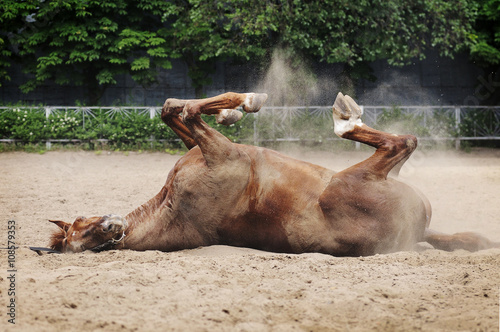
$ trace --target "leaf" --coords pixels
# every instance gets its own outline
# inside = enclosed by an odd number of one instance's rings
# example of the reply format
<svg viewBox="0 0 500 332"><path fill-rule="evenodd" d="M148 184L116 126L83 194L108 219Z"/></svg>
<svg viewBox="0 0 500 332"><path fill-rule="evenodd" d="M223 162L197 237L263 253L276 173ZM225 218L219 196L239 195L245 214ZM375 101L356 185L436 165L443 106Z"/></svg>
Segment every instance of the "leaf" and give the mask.
<svg viewBox="0 0 500 332"><path fill-rule="evenodd" d="M157 47L159 48L152 48L147 50L147 54L148 54L153 57L162 57L164 58L169 57L169 53L166 48L162 47Z"/></svg>
<svg viewBox="0 0 500 332"><path fill-rule="evenodd" d="M136 71L140 70L147 69L150 67L150 62L149 58L145 57L140 57L142 58L135 59L131 64L131 69L132 71Z"/></svg>
<svg viewBox="0 0 500 332"><path fill-rule="evenodd" d="M122 64L127 63L127 60L125 59L117 58L113 58L109 60L110 63L115 64Z"/></svg>
<svg viewBox="0 0 500 332"><path fill-rule="evenodd" d="M115 79L113 77L113 73L110 71L106 69L102 70L101 70L96 77L97 81L98 79L99 84L115 84L117 83Z"/></svg>

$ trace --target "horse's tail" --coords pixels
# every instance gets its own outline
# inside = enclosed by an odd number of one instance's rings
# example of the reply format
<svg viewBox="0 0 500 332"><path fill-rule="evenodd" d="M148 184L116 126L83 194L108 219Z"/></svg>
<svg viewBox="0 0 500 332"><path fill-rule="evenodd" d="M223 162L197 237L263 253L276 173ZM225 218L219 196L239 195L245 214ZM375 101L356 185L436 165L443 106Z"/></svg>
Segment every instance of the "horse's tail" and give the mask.
<svg viewBox="0 0 500 332"><path fill-rule="evenodd" d="M460 249L471 251L483 250L493 248L500 248L500 242L494 242L476 233L470 232L456 233L451 235L440 233L426 228L424 235L425 241L431 244L434 248L447 251L452 251Z"/></svg>

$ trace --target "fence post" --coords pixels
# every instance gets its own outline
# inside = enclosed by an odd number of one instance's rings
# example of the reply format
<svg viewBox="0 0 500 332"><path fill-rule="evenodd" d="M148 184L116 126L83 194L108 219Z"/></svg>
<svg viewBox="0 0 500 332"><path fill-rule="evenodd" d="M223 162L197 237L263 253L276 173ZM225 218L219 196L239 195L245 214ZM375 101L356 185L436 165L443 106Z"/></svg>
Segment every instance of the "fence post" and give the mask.
<svg viewBox="0 0 500 332"><path fill-rule="evenodd" d="M155 117L156 113L156 109L155 107L151 107L149 110L150 115L150 119L153 119Z"/></svg>
<svg viewBox="0 0 500 332"><path fill-rule="evenodd" d="M149 110L150 115L150 119L153 120L156 115L156 109L155 107L151 107ZM150 147L153 151L154 139L155 141L155 136L152 134L150 138L151 138Z"/></svg>
<svg viewBox="0 0 500 332"><path fill-rule="evenodd" d="M355 142L355 148L356 150L360 150L361 144L360 142ZM364 107L365 106L361 105L360 104L361 114L364 114Z"/></svg>
<svg viewBox="0 0 500 332"><path fill-rule="evenodd" d="M253 144L254 146L258 146L258 129L257 127L258 113L252 113L253 117L254 117L253 126Z"/></svg>
<svg viewBox="0 0 500 332"><path fill-rule="evenodd" d="M47 125L48 123L49 117L51 113L51 108L49 107L45 107L45 111L46 119ZM51 138L47 139L46 144L46 149L49 150L51 149L51 144L50 139Z"/></svg>
<svg viewBox="0 0 500 332"><path fill-rule="evenodd" d="M77 107L76 109L75 107L75 112L78 113L78 109L81 113L82 115L82 127L85 132L85 112L83 108L81 107Z"/></svg>
<svg viewBox="0 0 500 332"><path fill-rule="evenodd" d="M461 115L461 111L460 107L456 107L455 110L455 127L458 135L455 141L455 146L456 150L459 150L461 145L460 134L461 136L460 129Z"/></svg>

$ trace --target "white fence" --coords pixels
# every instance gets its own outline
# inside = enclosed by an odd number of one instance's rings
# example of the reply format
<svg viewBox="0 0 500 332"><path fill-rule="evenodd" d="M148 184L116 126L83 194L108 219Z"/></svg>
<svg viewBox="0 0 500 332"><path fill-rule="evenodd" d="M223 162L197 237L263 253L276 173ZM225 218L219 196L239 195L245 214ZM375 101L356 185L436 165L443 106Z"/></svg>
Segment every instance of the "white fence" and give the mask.
<svg viewBox="0 0 500 332"><path fill-rule="evenodd" d="M500 140L500 106L483 106L479 107L463 106L368 106L360 106L363 111L363 122L370 126L377 127L388 111L398 109L401 117L414 120L423 129L424 135L418 135L420 140L444 140L455 141L457 149L461 141L474 140ZM306 113L315 118L319 118L325 121L331 121L332 106L311 106L307 107L266 107L256 114L257 119L254 123L254 144L262 140L259 136L259 123L261 117L263 122L271 122L271 137L265 140L286 141L294 141L307 140L302 137L293 124L293 118L300 118ZM335 140L335 137L325 137L318 136L312 140ZM442 126L452 127L451 130ZM390 127L386 130L391 131ZM330 128L333 129L333 123ZM396 118L394 122L398 122Z"/></svg>
<svg viewBox="0 0 500 332"><path fill-rule="evenodd" d="M385 116L387 111L397 109L401 118L414 119L424 131L423 135L418 135L420 140L446 140L455 141L457 149L461 141L474 140L500 140L500 106L487 107L483 106L399 106L395 108L391 106L369 106L365 105L360 107L364 110L363 121L368 125L376 127ZM331 114L331 106L305 106L303 107L264 107L258 113L245 115L245 117L252 117L253 132L251 137L246 137L242 139L256 145L266 141L319 141L338 140L333 133L333 124ZM72 112L82 119L82 125L85 129L85 124L95 118L95 112L104 111L109 117L126 116L131 112L136 112L153 118L161 114L161 107L85 107L63 106L42 107L47 118L52 114L60 112ZM62 140L52 139L46 141L48 149L53 142L76 142L77 140L66 139ZM41 109L40 107L15 107L24 110ZM0 112L9 110L13 107L0 107ZM17 141L10 139L1 139L0 142L12 142ZM455 130L442 130L445 125Z"/></svg>

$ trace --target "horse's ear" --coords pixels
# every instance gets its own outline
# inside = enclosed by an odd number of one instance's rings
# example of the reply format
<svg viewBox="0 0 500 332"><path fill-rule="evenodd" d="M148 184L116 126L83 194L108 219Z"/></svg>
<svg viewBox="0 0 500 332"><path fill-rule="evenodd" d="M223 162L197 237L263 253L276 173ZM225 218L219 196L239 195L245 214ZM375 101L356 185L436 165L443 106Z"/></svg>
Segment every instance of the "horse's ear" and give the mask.
<svg viewBox="0 0 500 332"><path fill-rule="evenodd" d="M59 227L64 231L66 232L71 226L71 224L63 221L57 220L50 220L48 221L55 224Z"/></svg>

